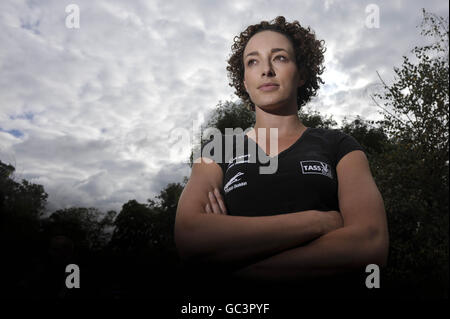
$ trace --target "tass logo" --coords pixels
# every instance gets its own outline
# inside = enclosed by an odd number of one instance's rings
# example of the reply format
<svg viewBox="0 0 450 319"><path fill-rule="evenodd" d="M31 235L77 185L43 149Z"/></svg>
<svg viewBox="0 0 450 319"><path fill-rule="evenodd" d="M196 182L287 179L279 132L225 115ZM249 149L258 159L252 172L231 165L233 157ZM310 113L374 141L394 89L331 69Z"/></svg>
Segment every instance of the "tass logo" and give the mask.
<svg viewBox="0 0 450 319"><path fill-rule="evenodd" d="M303 174L318 174L326 176L330 178L333 178L331 170L328 164L320 161L315 161L312 160L308 161L302 161L300 162Z"/></svg>

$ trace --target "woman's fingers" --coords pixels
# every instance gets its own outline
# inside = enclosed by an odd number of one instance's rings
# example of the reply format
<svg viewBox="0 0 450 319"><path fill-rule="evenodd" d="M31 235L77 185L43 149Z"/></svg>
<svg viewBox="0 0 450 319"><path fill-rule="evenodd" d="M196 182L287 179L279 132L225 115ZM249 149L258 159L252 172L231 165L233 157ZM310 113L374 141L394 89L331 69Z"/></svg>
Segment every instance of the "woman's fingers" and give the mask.
<svg viewBox="0 0 450 319"><path fill-rule="evenodd" d="M221 209L215 196L212 192L208 192L209 200L210 200L210 204L212 208L212 212L216 214L222 214Z"/></svg>
<svg viewBox="0 0 450 319"><path fill-rule="evenodd" d="M226 206L225 205L221 195L218 189L216 187L214 190L214 194L215 194L219 205L223 214L227 214Z"/></svg>
<svg viewBox="0 0 450 319"><path fill-rule="evenodd" d="M205 209L206 213L223 214L227 214L227 210L221 195L218 189L216 187L213 192L208 192L209 203L206 205Z"/></svg>

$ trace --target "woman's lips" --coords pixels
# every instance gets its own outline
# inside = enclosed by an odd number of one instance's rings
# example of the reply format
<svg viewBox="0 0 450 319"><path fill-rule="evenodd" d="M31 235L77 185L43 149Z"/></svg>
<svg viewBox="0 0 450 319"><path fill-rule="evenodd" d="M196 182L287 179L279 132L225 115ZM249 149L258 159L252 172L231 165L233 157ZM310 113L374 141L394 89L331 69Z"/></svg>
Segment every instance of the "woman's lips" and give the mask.
<svg viewBox="0 0 450 319"><path fill-rule="evenodd" d="M277 85L263 85L265 86L261 86L259 89L263 91L272 91L278 89L279 86Z"/></svg>

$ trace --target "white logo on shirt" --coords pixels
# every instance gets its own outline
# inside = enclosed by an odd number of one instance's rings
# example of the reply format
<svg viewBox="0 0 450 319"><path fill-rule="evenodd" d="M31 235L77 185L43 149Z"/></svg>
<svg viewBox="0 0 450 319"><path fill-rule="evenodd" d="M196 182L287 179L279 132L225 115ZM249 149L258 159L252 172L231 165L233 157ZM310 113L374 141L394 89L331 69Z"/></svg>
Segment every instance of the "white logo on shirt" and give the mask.
<svg viewBox="0 0 450 319"><path fill-rule="evenodd" d="M237 164L239 164L248 163L250 160L251 154L246 154L244 155L235 157L231 159L230 158L229 165L227 168L227 170Z"/></svg>
<svg viewBox="0 0 450 319"><path fill-rule="evenodd" d="M303 174L318 174L326 176L330 178L333 178L332 173L327 163L326 163L319 161L312 160L310 161L302 161L300 162Z"/></svg>
<svg viewBox="0 0 450 319"><path fill-rule="evenodd" d="M239 177L245 173L239 172L229 180L224 187L225 194L232 190L236 188L241 187L247 185L247 182L243 182L236 184L234 184L235 183L241 180L240 179Z"/></svg>

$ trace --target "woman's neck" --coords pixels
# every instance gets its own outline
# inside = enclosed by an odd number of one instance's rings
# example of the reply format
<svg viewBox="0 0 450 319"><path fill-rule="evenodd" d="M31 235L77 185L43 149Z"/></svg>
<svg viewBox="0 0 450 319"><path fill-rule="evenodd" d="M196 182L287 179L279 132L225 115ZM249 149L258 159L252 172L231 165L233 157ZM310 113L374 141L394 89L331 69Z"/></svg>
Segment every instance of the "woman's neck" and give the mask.
<svg viewBox="0 0 450 319"><path fill-rule="evenodd" d="M278 138L282 139L297 135L301 132L306 129L306 128L300 120L297 113L288 115L281 115L268 113L261 110L256 112L256 122L254 126L254 132L258 135L258 129L266 128L266 137L270 136L270 128L278 128Z"/></svg>

